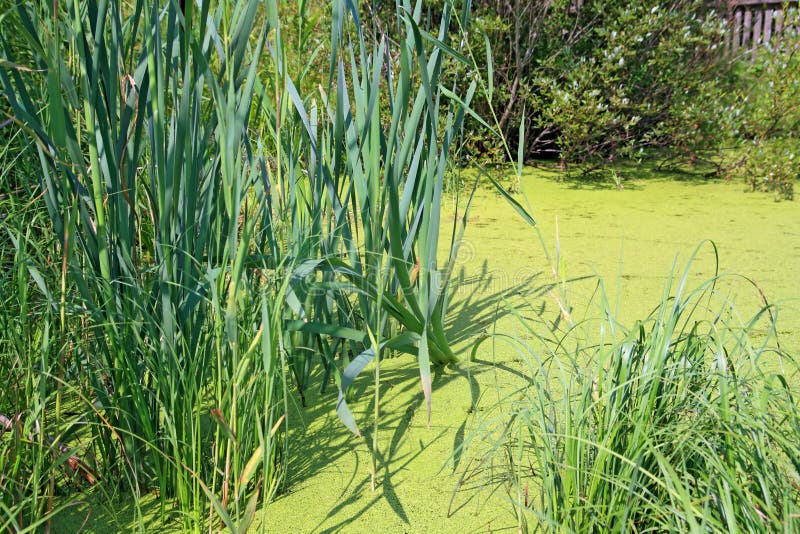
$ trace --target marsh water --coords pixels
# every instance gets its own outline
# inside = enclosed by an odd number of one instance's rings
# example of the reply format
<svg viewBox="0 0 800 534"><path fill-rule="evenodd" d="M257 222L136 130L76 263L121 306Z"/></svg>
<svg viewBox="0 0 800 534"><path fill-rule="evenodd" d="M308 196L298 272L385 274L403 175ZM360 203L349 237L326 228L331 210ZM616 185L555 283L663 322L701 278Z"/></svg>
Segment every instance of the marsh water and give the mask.
<svg viewBox="0 0 800 534"><path fill-rule="evenodd" d="M600 312L598 280L602 279L605 300L621 325L643 318L659 303L668 276L681 276L692 253L701 246L689 269L689 287L720 273L731 273L718 283L718 292L733 300L742 316L750 316L763 306L762 295L777 306L777 325L782 348L795 355L800 349L800 202L777 202L769 194L745 193L741 182L686 177L682 180L629 175L621 191L610 182L557 181L555 173L528 168L520 183L543 239L490 187L480 187L475 197L458 262L447 326L456 353L465 361L475 340L485 332L503 332L520 335L519 318L557 322L561 312L550 291L564 295L572 313L584 318ZM457 451L476 425L475 410L507 395L518 380L515 353L503 344L483 343L473 362L435 370L432 418L428 427L415 363L407 355L383 360L381 372L382 412L379 429L380 455L377 489L371 490L367 441L352 436L334 415L335 387L312 393L307 408L293 405L288 486L261 518L269 532L515 532L516 520L502 481L503 472L478 478L462 477L465 468L477 458L462 458ZM370 421L373 384L366 371L355 385L360 421ZM452 232L453 205L442 232Z"/></svg>
<svg viewBox="0 0 800 534"><path fill-rule="evenodd" d="M491 188L481 188L475 197L461 251L448 326L457 354L466 359L473 341L485 331L519 331L517 319L507 312L509 303L528 314L557 320L559 311L551 295L554 265L575 314L591 316L596 305L597 277L602 277L608 301L622 325L645 317L659 303L666 278L672 274L682 275L691 254L701 246L689 269L689 287L714 276L717 260L708 239L717 245L719 271L749 277L723 276L718 290L732 298L743 317L756 312L762 304L759 288L770 302L778 305L778 327L782 348L795 354L800 348L800 283L800 203L776 201L768 194L745 193L741 182L688 177L682 180L652 178L628 180L620 192L612 183L556 181L553 173L529 169L520 181L550 256L549 260L537 235ZM343 430L331 408L335 395L304 412L304 428L293 442L294 476L289 490L272 504L266 517L269 532L367 531L394 532L476 532L516 530L516 520L504 489L486 487L486 480L459 480L464 467L454 450L469 433L473 395L485 402L502 395L514 378L490 365L473 363L439 370L435 381L431 426L427 427L415 363L406 357L387 360L382 372L385 404L380 434L383 463L376 492L371 491L367 445ZM486 344L476 354L478 360L502 363L516 357L506 346ZM368 399L372 386L366 375L361 387Z"/></svg>

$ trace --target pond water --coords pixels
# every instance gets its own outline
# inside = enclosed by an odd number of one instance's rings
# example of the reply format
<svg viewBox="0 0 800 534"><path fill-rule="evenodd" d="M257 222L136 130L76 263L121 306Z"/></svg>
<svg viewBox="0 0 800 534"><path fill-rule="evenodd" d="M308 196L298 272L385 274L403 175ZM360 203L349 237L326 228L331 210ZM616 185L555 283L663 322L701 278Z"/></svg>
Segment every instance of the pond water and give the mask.
<svg viewBox="0 0 800 534"><path fill-rule="evenodd" d="M701 180L629 179L622 190L600 183L557 182L550 173L528 169L521 182L549 254L549 260L536 233L494 190L483 188L476 194L456 271L447 326L457 354L465 359L476 337L486 329L518 334L520 324L508 312L507 302L517 306L522 315L556 321L560 312L548 290L554 280L553 271L558 249L558 278L567 282L556 289L565 292L573 313L582 317L597 314L597 275L603 278L608 302L623 326L645 317L659 303L666 279L673 271L681 275L691 254L705 240L713 240L718 248L719 272L745 275L725 277L717 284L721 294L733 298L742 316L751 316L761 305L760 289L770 302L779 304L777 322L782 347L795 355L800 350L800 202L775 202L771 195L745 193L741 182ZM335 396L332 390L299 415L307 426L295 434L292 484L288 492L273 503L264 518L270 532L480 532L516 531L516 523L507 494L482 487L486 479L458 481L464 465L452 454L474 422L470 412L474 395L486 399L502 396L514 382L513 376L478 363L439 370L435 379L431 424L428 428L415 363L406 356L387 360L382 368L382 396L385 401L379 436L384 461L375 492L371 488L367 444L345 432L332 410ZM714 275L716 263L713 247L704 243L690 267L689 287ZM487 342L477 354L477 359L512 362L515 356L501 346L494 353ZM373 386L366 372L357 395L370 402ZM442 228L448 242L451 228ZM361 405L362 415L372 409Z"/></svg>

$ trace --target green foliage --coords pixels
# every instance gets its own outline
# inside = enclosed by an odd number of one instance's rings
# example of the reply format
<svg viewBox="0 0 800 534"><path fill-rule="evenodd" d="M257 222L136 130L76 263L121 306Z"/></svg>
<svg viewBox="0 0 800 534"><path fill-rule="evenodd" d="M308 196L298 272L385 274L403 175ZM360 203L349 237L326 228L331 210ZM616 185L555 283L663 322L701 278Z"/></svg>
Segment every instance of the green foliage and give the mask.
<svg viewBox="0 0 800 534"><path fill-rule="evenodd" d="M737 171L744 179L751 191L761 191L774 193L776 199L792 200L794 196L794 186L800 178L800 149L796 138L757 141L747 148L742 165Z"/></svg>
<svg viewBox="0 0 800 534"><path fill-rule="evenodd" d="M467 161L498 162L511 159L516 150L525 158L558 156L567 163L598 163L638 154L641 150L654 148L673 151L679 157L692 158L699 152L717 148L726 130L718 128L719 104L727 88L726 63L721 61L725 17L708 9L708 3L700 0L680 0L667 7L654 0L641 3L557 0L499 2L488 0L474 3L475 14L466 43L470 58L488 76L486 90L476 95L474 110L491 123L494 132L488 132L481 120L469 118L463 133L463 156ZM462 77L475 76L469 69L454 63L452 67ZM429 17L436 19L437 7L429 4ZM528 134L523 140L518 134L521 125Z"/></svg>
<svg viewBox="0 0 800 534"><path fill-rule="evenodd" d="M660 2L586 2L573 14L558 1L552 6L560 15L548 19L543 29L542 59L532 79L535 107L540 113L536 120L540 128L556 128L560 158L568 162L601 162L634 155L644 149L679 149L689 154L716 146L714 94L720 91L717 43L721 40L724 21L717 13L704 11L705 2L686 0L673 3L667 10Z"/></svg>
<svg viewBox="0 0 800 534"><path fill-rule="evenodd" d="M754 59L737 62L737 91L731 95L739 110L739 121L735 134L746 139L761 139L784 136L797 136L800 132L800 40L800 30L797 25L800 20L800 11L796 8L786 9L784 17L787 29L772 46L761 48Z"/></svg>
<svg viewBox="0 0 800 534"><path fill-rule="evenodd" d="M458 156L462 163L498 163L514 159L515 150L522 160L534 157L559 157L563 167L574 163L584 170L623 158L639 160L645 156L690 163L715 157L723 145L745 139L780 136L796 138L798 90L796 7L784 10L784 33L776 48L763 47L754 62L750 53L733 59L726 54L727 14L700 0L680 0L667 7L654 0L642 3L557 0L529 2L498 2L486 0L474 3L475 16L466 31L465 50L469 63L452 62L449 67L458 79L473 80L478 70L488 77L477 81L483 90L476 93L472 106L477 115L467 117L461 135ZM368 14L377 13L377 31L396 36L394 26L383 22L390 8L372 5ZM422 2L428 22L441 20L441 7L434 2Z"/></svg>
<svg viewBox="0 0 800 534"><path fill-rule="evenodd" d="M784 13L786 30L774 46L762 48L755 58L738 62L735 90L727 98L735 115L732 121L733 135L747 141L743 161L734 174L742 177L751 190L775 192L776 198L792 199L794 186L800 176L800 155L797 150L800 137L800 29L800 11L796 8L788 8Z"/></svg>
<svg viewBox="0 0 800 534"><path fill-rule="evenodd" d="M50 517L55 490L53 482L58 478L73 479L64 464L69 455L63 454L48 438L58 426L59 418L58 408L52 409L55 393L48 378L58 369L63 336L53 326L57 324L46 287L41 284L44 275L32 265L53 249L48 243L35 241L44 214L27 213L27 230L11 213L12 220L4 221L3 234L0 240L0 255L3 275L0 279L0 292L3 296L0 324L4 335L0 339L0 367L3 371L7 386L0 393L0 474L0 528L5 531L21 532L28 528L35 529ZM1 209L10 209L9 202L0 202Z"/></svg>
<svg viewBox="0 0 800 534"><path fill-rule="evenodd" d="M37 181L30 169L39 165L35 150L31 146L29 139L15 127L12 119L13 115L10 105L5 98L0 98L0 194L12 196L21 200L20 191L29 191L37 186ZM4 41L4 46L15 51L14 55L22 65L31 65L31 55L27 48L24 40L19 32L5 32L2 37ZM18 27L20 23L16 10L9 4L0 9L0 25L9 28ZM33 72L20 71L20 75L26 78L29 83L42 83Z"/></svg>
<svg viewBox="0 0 800 534"><path fill-rule="evenodd" d="M800 437L796 403L798 364L779 350L771 306L743 321L731 303L715 291L716 277L690 292L685 287L686 273L675 288L668 282L662 300L650 316L623 331L610 313L600 284L601 317L578 322L566 317L567 327L542 330L515 310L524 336L496 336L514 346L527 368L527 385L486 411L472 440L483 439L491 448L475 471L491 474L504 483L518 514L521 529L579 532L610 531L742 531L758 532L795 531L800 520Z"/></svg>

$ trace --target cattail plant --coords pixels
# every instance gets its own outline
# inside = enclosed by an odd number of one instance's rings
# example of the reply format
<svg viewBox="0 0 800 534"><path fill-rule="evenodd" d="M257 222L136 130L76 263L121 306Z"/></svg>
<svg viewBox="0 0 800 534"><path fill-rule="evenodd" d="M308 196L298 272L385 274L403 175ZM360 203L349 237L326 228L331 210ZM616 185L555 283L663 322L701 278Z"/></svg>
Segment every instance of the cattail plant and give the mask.
<svg viewBox="0 0 800 534"><path fill-rule="evenodd" d="M440 261L441 204L450 154L478 84L473 82L463 91L443 74L446 60L471 63L448 43L453 8L448 4L435 34L424 28L421 3L397 3L401 42L370 41L355 4L333 1L328 83L301 96L287 58L275 1L169 2L160 8L142 1L99 0L17 8L21 32L34 64L25 66L15 61L14 48L5 43L0 78L15 123L37 143L45 205L62 255L61 283L53 298L64 332L80 328L81 334L69 337L77 362L71 396L82 408L94 476L103 483L117 482L138 497L151 490L159 492L162 514L176 501L184 528L195 531L221 520L230 529L247 529L259 505L268 502L279 486L288 451L285 443L287 376L291 376L303 401L317 365L323 366L321 389L333 378L340 390L336 410L347 428L361 434L346 399L348 387L371 361L374 365L373 476L376 471L381 355L390 350L411 354L417 359L422 390L430 413L432 364L455 361L444 334L448 280L463 232L469 202L454 226L444 263ZM457 27L467 27L468 5L460 12Z"/></svg>
<svg viewBox="0 0 800 534"><path fill-rule="evenodd" d="M46 80L46 92L40 95L14 62L8 47L0 76L16 122L37 141L47 209L63 253L70 284L83 311L70 324L84 324L92 334L83 339L80 380L86 384L87 416L98 421L91 426L100 479L123 481L137 495L158 488L164 513L170 500L177 500L185 528L196 530L217 512L229 523L251 520L255 505L269 500L279 480L283 445L283 367L280 350L282 277L274 262L256 250L255 237L268 226L270 185L265 157L248 135L249 114L258 90L257 64L268 38L274 38L274 17L258 29L254 26L261 3L253 1L226 2L212 9L212 2L170 2L160 9L148 2L103 1L56 3L41 11L19 5L20 30L37 62L32 68Z"/></svg>

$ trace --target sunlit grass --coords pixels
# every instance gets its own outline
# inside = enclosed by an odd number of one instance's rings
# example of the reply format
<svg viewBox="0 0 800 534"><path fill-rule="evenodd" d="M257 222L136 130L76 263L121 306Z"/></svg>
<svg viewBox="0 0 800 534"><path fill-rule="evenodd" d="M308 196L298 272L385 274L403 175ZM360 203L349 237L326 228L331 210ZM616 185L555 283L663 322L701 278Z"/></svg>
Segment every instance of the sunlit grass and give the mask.
<svg viewBox="0 0 800 534"><path fill-rule="evenodd" d="M215 523L243 531L279 489L290 450L286 442L288 391L293 384L303 400L315 366L324 368L320 389L334 378L341 392L336 409L345 425L361 435L345 400L348 387L368 362L375 361L375 384L380 385L379 362L383 351L401 351L416 356L428 405L431 401L431 363L454 361L443 330L449 269L438 264L440 206L451 146L458 134L475 84L463 95L443 89L442 64L454 52L447 45L450 12L447 8L437 37L421 28L420 6L400 5L399 21L406 29L403 43L367 42L357 11L347 2L333 2L329 82L309 95L300 95L288 65L275 2L184 3L171 2L159 9L145 1L129 5L113 0L16 9L24 50L6 43L0 77L15 126L34 139L41 163L40 180L49 221L33 238L21 226L9 227L4 251L15 274L4 282L20 300L11 304L23 320L2 339L26 357L5 366L30 384L18 400L3 407L6 419L23 423L14 436L40 441L37 447L16 446L11 457L24 458L29 471L9 468L8 475L33 481L3 500L10 527L34 528L57 512L55 468L46 461L50 449L80 453L92 478L77 482L131 495L140 528L144 528L140 500L152 492L158 496L162 517L195 532ZM372 433L374 475L381 402L376 393ZM28 257L37 238L58 246ZM72 410L62 419L62 397L67 395ZM457 253L459 234L454 228L450 259ZM55 419L43 415L55 401ZM42 294L28 299L32 286ZM62 451L57 464L71 457Z"/></svg>
<svg viewBox="0 0 800 534"><path fill-rule="evenodd" d="M518 319L519 333L491 335L497 343L509 343L525 367L527 384L485 410L467 448L483 456L464 473L464 477L489 476L490 487L504 487L517 513L519 527L539 531L794 531L800 520L800 456L796 400L798 363L778 347L771 306L759 310L752 318L742 317L723 293L716 292L716 277L694 288L686 287L690 267L683 273L674 272L654 313L629 327L617 323L600 284L596 296L601 314L584 318L566 317L559 327L531 321L511 307ZM767 323L771 334L752 338L751 333Z"/></svg>

